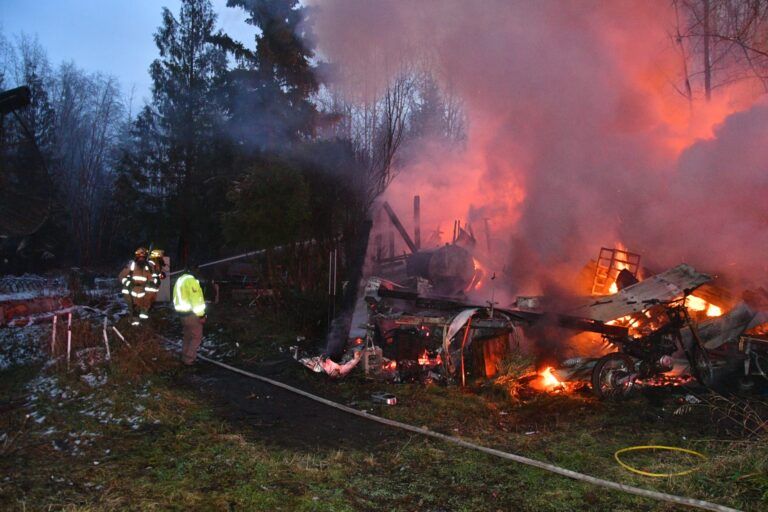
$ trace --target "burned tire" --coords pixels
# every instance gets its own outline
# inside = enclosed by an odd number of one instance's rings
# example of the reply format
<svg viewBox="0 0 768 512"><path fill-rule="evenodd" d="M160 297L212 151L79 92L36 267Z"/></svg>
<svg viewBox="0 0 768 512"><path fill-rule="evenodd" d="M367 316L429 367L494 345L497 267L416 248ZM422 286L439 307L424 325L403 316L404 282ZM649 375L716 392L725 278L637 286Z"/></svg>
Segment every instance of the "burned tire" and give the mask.
<svg viewBox="0 0 768 512"><path fill-rule="evenodd" d="M705 387L710 388L714 386L715 380L713 367L707 351L696 342L691 349L689 355L689 361L691 369L691 373L696 380Z"/></svg>
<svg viewBox="0 0 768 512"><path fill-rule="evenodd" d="M613 353L600 358L593 369L591 382L593 393L602 400L621 400L629 397L634 389L634 383L632 377L634 370L634 362L632 358L624 354L618 353Z"/></svg>

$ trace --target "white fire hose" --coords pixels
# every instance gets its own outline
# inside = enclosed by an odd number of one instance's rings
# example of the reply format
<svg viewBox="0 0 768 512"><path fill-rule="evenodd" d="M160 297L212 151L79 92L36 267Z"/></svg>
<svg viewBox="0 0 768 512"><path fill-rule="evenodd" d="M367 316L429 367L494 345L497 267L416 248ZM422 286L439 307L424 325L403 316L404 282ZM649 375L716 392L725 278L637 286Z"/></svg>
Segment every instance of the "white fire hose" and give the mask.
<svg viewBox="0 0 768 512"><path fill-rule="evenodd" d="M705 510L720 512L739 512L738 510L718 504L697 499L678 496L631 486L595 477L529 458L483 446L424 428L381 417L343 405L274 380L209 358L198 354L199 359L239 374L264 382L353 415L392 427L434 438L453 444L485 453L498 457L534 467L576 480L611 489L655 500L677 504ZM178 344L166 339L169 342L178 348Z"/></svg>

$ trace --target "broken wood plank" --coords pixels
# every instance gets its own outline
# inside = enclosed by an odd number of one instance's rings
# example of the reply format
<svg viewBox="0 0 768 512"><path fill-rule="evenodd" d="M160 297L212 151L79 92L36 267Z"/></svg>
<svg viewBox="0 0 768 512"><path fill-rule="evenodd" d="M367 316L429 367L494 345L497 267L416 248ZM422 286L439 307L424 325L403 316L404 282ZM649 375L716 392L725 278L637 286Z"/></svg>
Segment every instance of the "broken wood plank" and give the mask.
<svg viewBox="0 0 768 512"><path fill-rule="evenodd" d="M412 240L397 216L387 201L382 204L384 209L388 215L391 221L412 253L416 253L418 249L415 244Z"/></svg>

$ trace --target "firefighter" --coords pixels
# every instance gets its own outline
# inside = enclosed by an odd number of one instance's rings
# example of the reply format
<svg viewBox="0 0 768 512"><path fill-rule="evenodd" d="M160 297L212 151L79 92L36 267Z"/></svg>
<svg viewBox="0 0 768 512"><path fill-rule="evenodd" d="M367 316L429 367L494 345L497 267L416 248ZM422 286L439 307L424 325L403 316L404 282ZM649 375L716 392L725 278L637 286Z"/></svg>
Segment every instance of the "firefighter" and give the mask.
<svg viewBox="0 0 768 512"><path fill-rule="evenodd" d="M175 310L182 315L183 335L183 342L181 360L186 365L192 365L195 361L202 338L203 332L203 325L206 320L206 307L202 289L199 282L190 271L185 271L176 281L173 291L173 301Z"/></svg>
<svg viewBox="0 0 768 512"><path fill-rule="evenodd" d="M166 278L166 274L164 270L164 251L160 249L154 249L150 252L148 261L151 272L151 280L145 288L150 306L154 304L161 285L161 281Z"/></svg>
<svg viewBox="0 0 768 512"><path fill-rule="evenodd" d="M152 271L148 261L148 251L145 247L140 247L134 252L134 257L119 274L119 278L122 286L122 293L128 305L131 316L131 324L136 326L150 317L148 314L153 301L152 297L148 296L147 286L152 290Z"/></svg>

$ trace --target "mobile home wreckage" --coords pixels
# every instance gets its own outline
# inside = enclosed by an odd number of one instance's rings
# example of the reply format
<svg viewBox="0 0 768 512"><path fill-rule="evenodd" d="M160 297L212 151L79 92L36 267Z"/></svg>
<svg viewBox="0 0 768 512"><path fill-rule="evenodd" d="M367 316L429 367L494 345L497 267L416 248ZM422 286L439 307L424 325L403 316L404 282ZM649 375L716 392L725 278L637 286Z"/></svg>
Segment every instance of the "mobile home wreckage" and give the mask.
<svg viewBox="0 0 768 512"><path fill-rule="evenodd" d="M640 266L640 256L623 249L603 248L587 268L592 277L583 298L550 306L547 297L519 297L510 307L498 307L492 296L486 303L474 303L466 293L481 280L492 279L473 255L474 234L456 221L451 242L425 249L420 244L418 197L414 203L414 238L410 236L392 207L385 202L380 210L386 221L372 231L362 278L341 359L324 356L300 358L301 362L314 371L340 378L359 366L368 377L400 381L438 381L460 383L496 376L505 358L514 351L535 349L541 330L547 330L565 338L585 334L601 350L589 357L569 357L537 372L550 390L567 390L571 383L588 383L599 398L624 397L640 386L698 381L703 386L713 386L728 375L748 386L750 376L766 376L768 349L768 294L763 289L745 294L744 300L737 300L727 291L712 284L713 278L684 263L655 275ZM393 232L398 234L406 249L397 255Z"/></svg>

